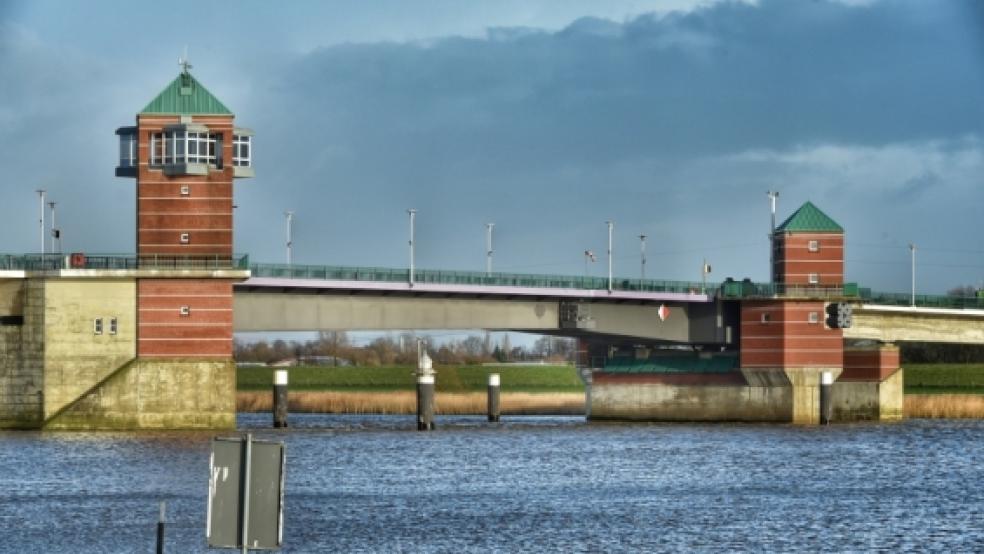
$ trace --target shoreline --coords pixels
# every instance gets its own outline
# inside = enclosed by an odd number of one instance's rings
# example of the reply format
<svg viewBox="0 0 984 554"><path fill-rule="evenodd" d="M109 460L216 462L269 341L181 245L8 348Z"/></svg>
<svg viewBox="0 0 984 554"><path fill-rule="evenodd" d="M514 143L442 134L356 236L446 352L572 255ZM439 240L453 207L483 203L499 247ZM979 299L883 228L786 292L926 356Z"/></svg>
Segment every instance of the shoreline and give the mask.
<svg viewBox="0 0 984 554"><path fill-rule="evenodd" d="M416 391L399 390L384 392L350 391L295 391L289 393L289 411L301 413L407 415L416 414ZM984 419L984 394L905 394L905 418L952 419ZM585 415L585 394L558 392L557 393L501 392L500 402L502 415ZM441 393L436 396L435 413L439 415L484 415L487 409L487 395L483 392ZM237 396L237 412L272 412L272 395L265 391L238 391Z"/></svg>
<svg viewBox="0 0 984 554"><path fill-rule="evenodd" d="M288 393L288 411L302 413L410 415L416 414L416 391L399 390L384 392L342 391L297 391ZM585 393L548 393L500 392L500 407L502 415L585 415ZM435 413L439 415L483 415L487 413L487 394L483 392L464 393L440 393L435 396ZM272 394L265 391L238 391L236 404L238 412L272 412Z"/></svg>

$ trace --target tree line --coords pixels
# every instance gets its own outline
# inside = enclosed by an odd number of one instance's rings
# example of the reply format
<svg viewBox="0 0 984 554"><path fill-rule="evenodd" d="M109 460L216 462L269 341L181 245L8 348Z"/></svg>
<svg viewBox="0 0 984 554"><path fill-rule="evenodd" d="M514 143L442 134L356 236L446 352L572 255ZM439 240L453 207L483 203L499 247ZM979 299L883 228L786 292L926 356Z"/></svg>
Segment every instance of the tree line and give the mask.
<svg viewBox="0 0 984 554"><path fill-rule="evenodd" d="M246 362L270 364L294 360L302 364L372 366L413 365L417 363L417 336L411 333L380 336L363 345L354 344L344 331L319 332L316 339L301 342L278 339L271 342L263 340L255 342L234 341L234 356L237 362ZM575 340L571 338L542 336L529 347L511 345L508 333L499 341L494 341L490 333L483 335L470 335L462 339L451 339L438 342L428 337L419 337L435 363L446 365L538 361L561 363L573 361L576 349Z"/></svg>

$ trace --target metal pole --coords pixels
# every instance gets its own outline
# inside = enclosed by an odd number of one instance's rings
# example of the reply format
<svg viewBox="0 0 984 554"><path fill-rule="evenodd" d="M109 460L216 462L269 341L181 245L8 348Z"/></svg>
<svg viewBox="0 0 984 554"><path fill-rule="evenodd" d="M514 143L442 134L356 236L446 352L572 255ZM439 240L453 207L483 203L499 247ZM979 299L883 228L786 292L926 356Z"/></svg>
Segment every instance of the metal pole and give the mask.
<svg viewBox="0 0 984 554"><path fill-rule="evenodd" d="M770 268L769 272L770 276L770 283L775 284L775 261L774 254L775 252L774 237L776 225L776 202L780 192L769 190L767 194L771 202L771 224L769 236L770 246Z"/></svg>
<svg viewBox="0 0 984 554"><path fill-rule="evenodd" d="M820 400L820 423L825 425L830 423L832 412L832 400L831 396L833 380L832 372L824 371L821 375Z"/></svg>
<svg viewBox="0 0 984 554"><path fill-rule="evenodd" d="M157 535L156 554L164 554L165 519L165 510L166 502L161 501L159 507L159 520L157 528Z"/></svg>
<svg viewBox="0 0 984 554"><path fill-rule="evenodd" d="M608 227L608 290L610 294L613 290L613 235L614 221L607 221L606 223Z"/></svg>
<svg viewBox="0 0 984 554"><path fill-rule="evenodd" d="M487 233L487 253L486 276L491 278L492 269L493 247L493 233L494 223L486 223Z"/></svg>
<svg viewBox="0 0 984 554"><path fill-rule="evenodd" d="M488 389L487 414L489 422L498 422L500 419L500 375L496 373L492 373L488 375Z"/></svg>
<svg viewBox="0 0 984 554"><path fill-rule="evenodd" d="M416 209L408 209L410 229L409 251L410 255L409 280L409 285L411 288L414 284L415 279L414 258L414 251L415 219Z"/></svg>
<svg viewBox="0 0 984 554"><path fill-rule="evenodd" d="M641 281L645 280L646 254L646 243L647 235L641 234L639 236L641 243ZM640 281L640 287L642 284Z"/></svg>
<svg viewBox="0 0 984 554"><path fill-rule="evenodd" d="M241 478L242 529L241 540L242 554L248 554L248 542L249 504L251 471L251 459L252 435L247 433L243 440L244 444L243 458L243 470Z"/></svg>
<svg viewBox="0 0 984 554"><path fill-rule="evenodd" d="M43 257L45 253L45 234L44 221L45 199L46 190L42 189L39 189L35 192L38 192L40 199L40 232L41 246L42 264L43 262Z"/></svg>
<svg viewBox="0 0 984 554"><path fill-rule="evenodd" d="M48 205L50 209L51 216L50 227L51 249L52 254L61 250L56 248L56 207L56 202L52 201L48 201Z"/></svg>
<svg viewBox="0 0 984 554"><path fill-rule="evenodd" d="M286 260L288 266L292 265L292 223L294 212L292 211L285 211L284 214L286 218Z"/></svg>
<svg viewBox="0 0 984 554"><path fill-rule="evenodd" d="M279 369L274 371L273 396L273 423L275 428L286 428L288 425L288 371L284 369Z"/></svg>
<svg viewBox="0 0 984 554"><path fill-rule="evenodd" d="M914 243L910 243L909 246L911 254L911 306L916 308L916 301L915 296L916 292L915 275L916 266L915 262L916 250L916 246Z"/></svg>

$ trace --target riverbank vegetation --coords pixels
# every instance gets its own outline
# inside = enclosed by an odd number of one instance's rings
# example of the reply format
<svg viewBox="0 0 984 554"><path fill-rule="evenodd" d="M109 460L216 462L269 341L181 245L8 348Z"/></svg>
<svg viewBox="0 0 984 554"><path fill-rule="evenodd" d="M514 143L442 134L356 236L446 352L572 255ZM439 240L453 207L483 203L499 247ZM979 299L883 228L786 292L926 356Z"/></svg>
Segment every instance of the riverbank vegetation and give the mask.
<svg viewBox="0 0 984 554"><path fill-rule="evenodd" d="M288 404L290 412L307 413L360 414L416 414L416 391L401 390L383 391L322 391L302 391L289 393ZM504 415L581 415L585 414L584 393L561 392L543 393L513 392L501 392L500 409ZM485 391L464 393L438 393L435 399L435 412L441 415L451 415L486 414L487 398ZM264 391L240 391L237 396L237 410L243 412L272 412L272 394Z"/></svg>

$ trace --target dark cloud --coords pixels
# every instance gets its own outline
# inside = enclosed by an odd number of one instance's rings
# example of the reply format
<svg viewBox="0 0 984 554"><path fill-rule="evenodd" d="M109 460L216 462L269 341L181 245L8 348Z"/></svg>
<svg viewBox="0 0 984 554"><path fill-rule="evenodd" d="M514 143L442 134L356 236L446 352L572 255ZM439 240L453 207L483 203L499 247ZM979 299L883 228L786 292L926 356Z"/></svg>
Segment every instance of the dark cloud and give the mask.
<svg viewBox="0 0 984 554"><path fill-rule="evenodd" d="M424 267L484 268L484 222L497 222L496 267L538 272L581 272L583 249L605 251L605 219L617 221L617 271L635 275L640 231L650 235L650 275L697 279L701 259L712 257L717 274L765 278L767 265L765 189L780 187L784 213L811 198L848 228L849 238L905 244L913 233L922 241L984 251L974 224L984 196L981 191L984 73L981 4L969 0L941 2L898 1L851 7L837 2L720 3L685 13L641 16L623 23L585 17L556 32L525 28L493 28L482 38L452 38L416 43L343 44L298 55L276 51L241 61L241 75L227 69L212 81L205 65L196 74L237 112L240 123L256 129L256 179L238 184L237 247L264 261L281 259L282 210L296 209L295 259L305 262L397 266L406 262L406 207L418 207L419 261ZM128 182L112 179L113 127L127 123L158 88L136 91L93 63L64 64L64 51L0 52L0 71L48 74L41 86L0 84L0 115L9 126L0 136L8 148L0 159L20 179L47 163L51 135L74 143L59 160L60 175L76 174L81 187L115 191L94 213L127 215L132 208ZM132 219L103 217L102 232L78 231L96 249L132 249ZM855 278L904 289L893 267L850 265ZM84 98L84 109L70 112L46 101L67 96ZM937 225L908 223L926 211L945 213ZM945 290L953 279L968 280L939 270L936 288ZM52 76L64 73L73 78L59 91ZM87 133L66 138L80 125ZM160 74L160 87L173 76Z"/></svg>

